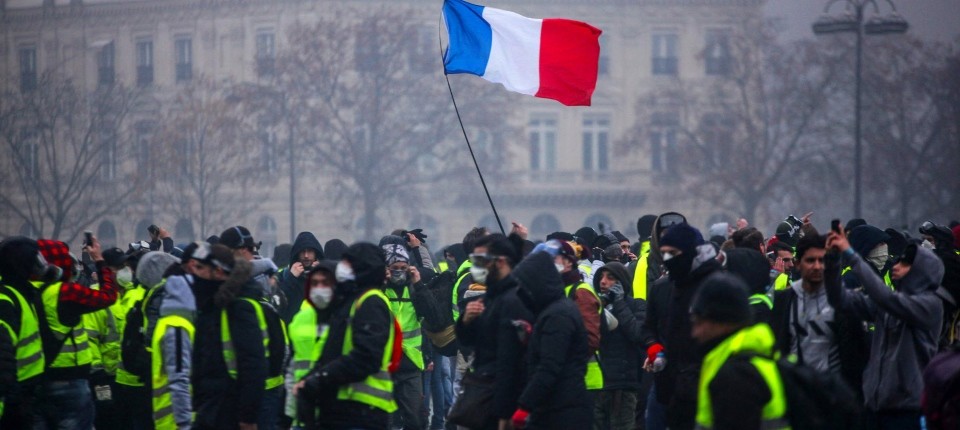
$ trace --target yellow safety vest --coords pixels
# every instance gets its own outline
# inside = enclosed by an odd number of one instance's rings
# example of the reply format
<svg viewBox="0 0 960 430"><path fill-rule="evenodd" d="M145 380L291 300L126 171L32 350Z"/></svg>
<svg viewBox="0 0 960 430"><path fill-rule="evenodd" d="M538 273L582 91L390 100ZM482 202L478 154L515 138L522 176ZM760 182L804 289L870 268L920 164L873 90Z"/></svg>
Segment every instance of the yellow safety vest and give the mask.
<svg viewBox="0 0 960 430"><path fill-rule="evenodd" d="M785 290L790 286L789 275L786 273L781 273L774 279L774 291L778 291Z"/></svg>
<svg viewBox="0 0 960 430"><path fill-rule="evenodd" d="M92 364L92 354L90 350L86 332L79 322L74 326L66 326L59 321L58 312L59 294L62 282L57 282L43 287L41 295L46 315L46 323L58 340L62 340L62 344L57 354L52 361L48 360L47 367L52 368L70 368Z"/></svg>
<svg viewBox="0 0 960 430"><path fill-rule="evenodd" d="M164 371L161 343L167 328L176 327L187 331L191 344L194 338L194 326L190 321L183 317L175 315L169 315L159 319L153 334L150 346L151 360L152 401L154 426L155 430L177 430L177 425L174 414L168 376Z"/></svg>
<svg viewBox="0 0 960 430"><path fill-rule="evenodd" d="M633 292L633 297L636 299L646 300L647 296L647 279L648 259L650 252L650 241L645 241L641 243L636 268L634 275L632 284Z"/></svg>
<svg viewBox="0 0 960 430"><path fill-rule="evenodd" d="M329 324L317 324L317 312L309 302L305 300L301 305L300 310L294 315L288 328L291 343L293 347L293 353L291 367L294 382L298 382L309 373L321 356L329 335Z"/></svg>
<svg viewBox="0 0 960 430"><path fill-rule="evenodd" d="M16 350L17 372L17 380L20 382L40 375L44 372L45 362L39 328L39 319L35 307L13 287L3 285L0 289L0 300L5 300L10 302L20 310L20 328L18 333L14 333L11 327L5 323L2 323L10 333L12 341Z"/></svg>
<svg viewBox="0 0 960 430"><path fill-rule="evenodd" d="M453 320L457 321L460 315L458 303L459 299L458 294L459 287L464 278L469 274L469 270L472 266L472 264L468 259L460 265L457 270L457 279L453 286L452 293L452 300Z"/></svg>
<svg viewBox="0 0 960 430"><path fill-rule="evenodd" d="M137 285L124 293L118 301L119 307L112 313L116 319L117 328L121 336L121 341L126 322L126 314L139 302L145 302L147 298L147 290L141 286ZM127 386L140 387L145 385L138 376L131 373L126 370L121 359L116 370L116 383Z"/></svg>
<svg viewBox="0 0 960 430"><path fill-rule="evenodd" d="M733 355L744 352L768 355L774 348L775 340L771 329L766 323L760 323L740 330L726 339L708 353L703 361L700 375L696 421L698 428L709 429L713 427L714 421L713 410L709 390L709 385L727 359ZM783 384L775 361L761 356L753 356L750 360L763 378L771 393L771 398L761 411L761 429L791 429L786 417L787 405Z"/></svg>
<svg viewBox="0 0 960 430"><path fill-rule="evenodd" d="M599 360L599 352L595 352L588 360L585 376L586 389L591 390L598 390L603 388L603 378L602 371ZM581 282L576 287L577 290L584 289L590 292L598 300L598 313L602 314L603 309L602 304L595 290L585 283ZM571 296L571 291L574 285L570 285L565 288L565 295L574 299L576 298Z"/></svg>
<svg viewBox="0 0 960 430"><path fill-rule="evenodd" d="M227 308L224 308L221 313L221 336L223 353L223 357L227 367L228 373L232 379L236 379L238 370L236 355L229 327ZM267 322L261 304L256 300L249 298L240 298L252 304L258 319L258 323L262 338L262 342L265 352L265 358L269 363L270 357L270 339ZM284 381L284 376L282 371L277 375L269 375L264 386L268 390L282 386ZM286 327L282 320L279 321L283 332L285 345L289 343Z"/></svg>
<svg viewBox="0 0 960 430"><path fill-rule="evenodd" d="M84 314L82 318L82 324L87 334L88 340L93 358L92 363L92 368L103 370L110 375L115 375L120 359L120 342L121 334L117 326L117 319L113 314L122 310L121 300L118 299L116 303L107 308L95 312ZM97 284L90 287L97 290Z"/></svg>
<svg viewBox="0 0 960 430"><path fill-rule="evenodd" d="M449 270L449 265L448 261L444 260L441 260L441 261L437 263L437 268L436 272L439 273Z"/></svg>
<svg viewBox="0 0 960 430"><path fill-rule="evenodd" d="M391 311L399 321L402 332L402 348L404 353L417 367L420 371L424 369L424 364L422 350L422 344L421 325L419 321L415 310L410 300L409 287L403 287L402 296L398 298L395 291L390 288L386 288L385 295L389 299Z"/></svg>
<svg viewBox="0 0 960 430"><path fill-rule="evenodd" d="M884 274L883 279L884 283L892 290L894 289L893 282L892 284L892 279L890 277L890 272L889 270ZM851 270L851 266L846 266L841 272L841 276L845 275L847 273ZM870 264L871 263L865 261L864 263L866 264Z"/></svg>
<svg viewBox="0 0 960 430"><path fill-rule="evenodd" d="M355 401L393 414L398 408L393 396L393 382L388 370L390 366L394 341L396 335L394 325L390 324L388 340L384 347L383 357L379 371L370 375L362 381L348 384L340 387L337 394L339 400ZM368 297L376 297L381 300L388 309L390 305L387 297L383 292L377 289L370 289L362 294L351 307L348 324L346 329L342 352L342 356L347 356L353 349L352 329L354 313Z"/></svg>

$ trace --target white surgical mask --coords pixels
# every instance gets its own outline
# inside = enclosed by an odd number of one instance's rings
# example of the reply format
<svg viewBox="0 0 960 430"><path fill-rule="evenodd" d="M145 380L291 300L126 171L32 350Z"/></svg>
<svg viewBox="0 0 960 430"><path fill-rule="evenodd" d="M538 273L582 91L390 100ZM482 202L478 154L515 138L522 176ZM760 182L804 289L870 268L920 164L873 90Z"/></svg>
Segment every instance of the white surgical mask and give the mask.
<svg viewBox="0 0 960 430"><path fill-rule="evenodd" d="M871 264L879 271L883 269L887 262L889 258L888 247L885 243L881 243L872 250L870 252L866 259Z"/></svg>
<svg viewBox="0 0 960 430"><path fill-rule="evenodd" d="M309 296L310 301L319 309L324 309L328 307L332 299L334 292L332 288L328 287L315 287L310 289Z"/></svg>
<svg viewBox="0 0 960 430"><path fill-rule="evenodd" d="M564 265L563 264L555 263L555 266L559 273L563 273L564 269Z"/></svg>
<svg viewBox="0 0 960 430"><path fill-rule="evenodd" d="M119 285L127 290L133 286L133 275L132 271L129 267L125 267L117 272L116 276L116 280Z"/></svg>
<svg viewBox="0 0 960 430"><path fill-rule="evenodd" d="M487 276L489 271L485 267L472 266L470 269L470 273L472 277L475 282L481 284L486 285Z"/></svg>
<svg viewBox="0 0 960 430"><path fill-rule="evenodd" d="M355 274L353 270L349 265L339 262L336 267L335 273L335 277L338 282L344 282L353 281L356 279Z"/></svg>
<svg viewBox="0 0 960 430"><path fill-rule="evenodd" d="M935 249L935 245L931 242L930 241L925 239L921 244L922 247L930 250L934 250Z"/></svg>

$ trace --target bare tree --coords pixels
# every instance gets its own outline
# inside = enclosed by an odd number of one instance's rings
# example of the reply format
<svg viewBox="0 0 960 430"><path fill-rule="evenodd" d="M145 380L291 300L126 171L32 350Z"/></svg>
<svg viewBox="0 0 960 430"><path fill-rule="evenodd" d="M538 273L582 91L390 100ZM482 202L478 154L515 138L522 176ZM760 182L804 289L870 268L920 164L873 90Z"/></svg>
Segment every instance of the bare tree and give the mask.
<svg viewBox="0 0 960 430"><path fill-rule="evenodd" d="M731 210L752 220L759 210L783 201L795 190L785 184L792 174L801 170L808 174L814 171L821 176L837 169L836 160L831 158L832 137L839 126L829 115L831 95L841 83L837 78L839 66L823 43L805 41L779 43L772 24L749 18L729 32L717 36L702 53L707 77L700 79L674 80L641 97L637 105L638 116L630 136L647 136L667 128L677 135L674 141L664 147L647 147L635 141L622 142L630 150L647 150L664 162L654 166L655 179L666 178L671 184L680 183L688 195L700 198L719 208Z"/></svg>
<svg viewBox="0 0 960 430"><path fill-rule="evenodd" d="M160 154L159 170L154 193L156 200L168 213L190 220L198 226L201 238L235 221L241 215L256 209L264 198L267 188L261 182L269 179L268 171L261 166L260 139L238 104L229 97L230 91L200 79L196 83L181 87L159 123L163 125L155 135L155 146Z"/></svg>
<svg viewBox="0 0 960 430"><path fill-rule="evenodd" d="M313 24L297 24L289 32L290 47L277 56L275 78L265 86L275 102L261 104L263 89L254 93L262 96L253 102L275 111L264 118L275 118L289 136L288 146L311 156L305 158L306 168L318 172L336 186L326 194L332 196L350 212L358 211L361 216L363 237L374 238L378 218L389 206L412 213L423 200L423 185L460 180L462 170L469 162L442 76L435 27L419 25L412 12L386 8L374 9L335 7ZM511 137L507 119L510 112L502 91L474 80L456 80L458 91L464 95L461 106L465 122L495 137L493 146ZM480 156L493 175L504 163L495 162L507 152L487 149Z"/></svg>
<svg viewBox="0 0 960 430"><path fill-rule="evenodd" d="M128 115L136 99L136 93L120 85L99 88L89 93L54 70L41 73L34 89L4 89L0 97L0 167L5 172L0 177L0 209L4 217L22 220L36 236L72 240L85 227L104 216L116 211L120 204L134 198L147 178L136 173L134 165L125 162L130 145L121 144L128 136Z"/></svg>

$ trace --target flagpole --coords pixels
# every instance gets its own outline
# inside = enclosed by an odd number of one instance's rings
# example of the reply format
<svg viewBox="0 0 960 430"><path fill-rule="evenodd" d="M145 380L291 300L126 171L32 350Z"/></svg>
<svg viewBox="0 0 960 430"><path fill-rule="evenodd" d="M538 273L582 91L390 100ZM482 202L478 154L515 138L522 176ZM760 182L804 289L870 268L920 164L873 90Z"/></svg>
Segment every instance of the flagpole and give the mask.
<svg viewBox="0 0 960 430"><path fill-rule="evenodd" d="M468 147L472 160L477 172L489 203L494 215L501 233L506 235L500 218L490 194L479 166L473 149L464 126L448 76L444 67L444 75L459 124L464 138ZM442 41L442 31L440 25L442 25L442 13L441 15L441 21L438 27L438 37L441 55L441 65L443 56Z"/></svg>

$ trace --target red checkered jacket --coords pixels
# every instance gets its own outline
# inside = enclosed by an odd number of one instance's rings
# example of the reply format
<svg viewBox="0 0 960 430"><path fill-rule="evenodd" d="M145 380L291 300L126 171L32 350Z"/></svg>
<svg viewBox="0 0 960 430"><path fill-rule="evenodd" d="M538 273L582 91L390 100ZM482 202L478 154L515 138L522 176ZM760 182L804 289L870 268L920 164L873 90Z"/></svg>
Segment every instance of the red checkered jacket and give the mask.
<svg viewBox="0 0 960 430"><path fill-rule="evenodd" d="M114 272L100 260L97 264L100 283L100 290L95 290L83 285L68 281L63 281L60 287L57 311L59 320L65 325L70 326L79 324L81 315L109 307L117 301L118 291ZM63 270L62 279L67 280L72 279L74 270L73 261L70 255L68 246L62 241L41 239L37 241L41 252L48 263L56 266Z"/></svg>

